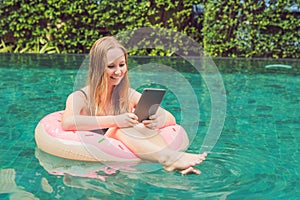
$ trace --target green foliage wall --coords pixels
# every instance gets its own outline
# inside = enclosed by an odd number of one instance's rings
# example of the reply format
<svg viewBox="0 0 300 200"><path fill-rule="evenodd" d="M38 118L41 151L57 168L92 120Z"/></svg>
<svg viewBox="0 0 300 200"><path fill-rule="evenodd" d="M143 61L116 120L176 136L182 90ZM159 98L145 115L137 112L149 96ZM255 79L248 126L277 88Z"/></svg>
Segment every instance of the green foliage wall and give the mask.
<svg viewBox="0 0 300 200"><path fill-rule="evenodd" d="M3 45L12 47L9 51L22 52L38 52L41 48L39 47L46 44L50 47L55 47L60 53L87 53L94 41L100 37L106 35L113 35L119 32L147 26L163 27L189 34L199 41L202 41L201 36L201 32L193 25L192 12L192 5L202 1L179 0L181 1L171 0L166 1L162 0L151 1L139 0L115 1L106 1L78 0L74 1L62 0L38 0L34 1L26 0L11 0L9 1L0 1L0 27L1 31L0 35Z"/></svg>
<svg viewBox="0 0 300 200"><path fill-rule="evenodd" d="M193 17L192 6L204 1L178 0L149 0L151 1L143 0L128 0L126 1L101 1L100 6L100 11L103 15L99 19L99 23L106 27L109 32L113 35L128 30L134 30L143 27L151 27L155 29L164 28L169 29L173 31L180 32L189 36L200 43L202 42L202 37L201 30L196 26L201 24L201 17L198 21ZM140 49L135 52L131 51L131 54L146 55L173 55L172 52L166 51L161 51L160 49L144 50ZM159 41L156 42L157 46L160 46Z"/></svg>
<svg viewBox="0 0 300 200"><path fill-rule="evenodd" d="M100 6L100 12L102 13L102 17L99 20L114 34L121 30L129 30L134 29L140 27L151 26L168 28L177 31L194 34L196 39L201 39L201 35L193 23L192 14L192 9L193 5L200 3L204 1L180 0L129 0L125 1L101 1Z"/></svg>
<svg viewBox="0 0 300 200"><path fill-rule="evenodd" d="M85 53L90 46L90 41L96 40L99 36L99 30L97 25L100 15L97 3L95 1L79 0L74 1L64 0L37 0L33 1L29 0L12 0L10 1L3 1L0 5L0 26L1 30L0 37L7 45L12 45L17 52L21 51L28 52L37 52L39 46L47 44L51 47L56 47L61 53Z"/></svg>
<svg viewBox="0 0 300 200"><path fill-rule="evenodd" d="M225 2L219 1L210 1L206 4L203 33L205 50L211 55L215 56L234 57L254 57L293 58L300 58L300 3L292 0L249 1L229 0ZM297 12L291 10L292 6L299 9Z"/></svg>
<svg viewBox="0 0 300 200"><path fill-rule="evenodd" d="M87 53L94 41L105 35L113 35L128 30L132 30L143 27L165 28L185 34L197 41L210 56L251 57L300 58L300 13L290 11L289 7L300 7L298 0L271 0L267 1L257 0L252 1L230 0L225 1L205 0L128 0L124 1L96 0L77 0L73 1L63 0L0 0L0 52L76 53ZM162 55L172 55L172 53L157 50L153 51L135 51L133 54ZM192 10L193 6L198 4L204 5L204 13L195 16Z"/></svg>

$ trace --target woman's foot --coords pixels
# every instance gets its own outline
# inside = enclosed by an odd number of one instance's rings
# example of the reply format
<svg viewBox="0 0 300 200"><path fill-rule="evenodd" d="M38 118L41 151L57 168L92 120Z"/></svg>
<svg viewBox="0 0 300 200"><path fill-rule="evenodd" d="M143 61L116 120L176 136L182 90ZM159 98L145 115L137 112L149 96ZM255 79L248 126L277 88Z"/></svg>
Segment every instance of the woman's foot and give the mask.
<svg viewBox="0 0 300 200"><path fill-rule="evenodd" d="M178 156L177 155L175 159L166 159L161 161L163 162L159 162L164 166L164 169L168 171L180 170L182 174L190 174L188 173L200 174L200 171L192 167L201 163L206 159L207 153L199 154L194 154L182 152L180 152Z"/></svg>
<svg viewBox="0 0 300 200"><path fill-rule="evenodd" d="M179 172L183 175L190 174L195 174L199 175L201 173L200 170L196 169L192 167L190 167L184 170L182 170Z"/></svg>

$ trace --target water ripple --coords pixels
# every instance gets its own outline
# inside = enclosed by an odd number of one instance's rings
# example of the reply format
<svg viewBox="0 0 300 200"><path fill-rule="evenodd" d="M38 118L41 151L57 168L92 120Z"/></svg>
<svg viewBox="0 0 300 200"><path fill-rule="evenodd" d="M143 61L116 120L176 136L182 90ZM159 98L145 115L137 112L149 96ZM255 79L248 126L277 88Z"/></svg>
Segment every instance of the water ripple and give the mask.
<svg viewBox="0 0 300 200"><path fill-rule="evenodd" d="M287 167L281 164L283 163L280 157L270 154L262 148L251 149L248 145L234 150L226 149L221 152L211 153L208 158L202 169L203 173L201 178L203 180L201 184L202 190L205 194L203 195L214 194L224 192L223 195L238 198L244 198L248 196L260 198L264 197L266 199L277 196L287 195L286 190L291 188L290 184L297 182L297 178L293 177L294 171L290 169L291 165ZM290 191L291 194L296 191Z"/></svg>

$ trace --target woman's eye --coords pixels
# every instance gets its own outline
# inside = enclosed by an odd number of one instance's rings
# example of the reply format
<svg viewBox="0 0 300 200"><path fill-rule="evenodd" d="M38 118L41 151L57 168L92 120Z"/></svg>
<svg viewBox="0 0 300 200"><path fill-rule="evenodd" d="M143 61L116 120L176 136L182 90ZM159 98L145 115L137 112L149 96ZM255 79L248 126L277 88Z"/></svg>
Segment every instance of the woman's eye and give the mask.
<svg viewBox="0 0 300 200"><path fill-rule="evenodd" d="M114 68L114 66L113 65L109 65L108 68Z"/></svg>
<svg viewBox="0 0 300 200"><path fill-rule="evenodd" d="M125 66L124 62L123 64L119 64L120 67L124 67Z"/></svg>

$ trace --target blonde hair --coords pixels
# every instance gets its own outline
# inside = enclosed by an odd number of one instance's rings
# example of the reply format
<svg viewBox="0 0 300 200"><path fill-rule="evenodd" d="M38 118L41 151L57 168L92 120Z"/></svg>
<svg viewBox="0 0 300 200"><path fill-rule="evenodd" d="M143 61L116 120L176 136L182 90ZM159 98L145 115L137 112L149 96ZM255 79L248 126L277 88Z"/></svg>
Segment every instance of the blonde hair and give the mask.
<svg viewBox="0 0 300 200"><path fill-rule="evenodd" d="M115 114L115 115L127 112L129 111L129 99L128 95L129 87L128 70L126 73L120 83L113 88L110 100L109 98L107 80L107 75L105 72L105 68L108 66L107 55L108 50L115 48L120 48L124 53L125 58L126 66L128 66L128 55L126 50L114 37L108 36L99 39L94 43L90 51L90 65L88 75L87 84L89 87L89 106L91 115L108 114ZM112 106L112 111L106 112L105 107L106 103L110 103Z"/></svg>

